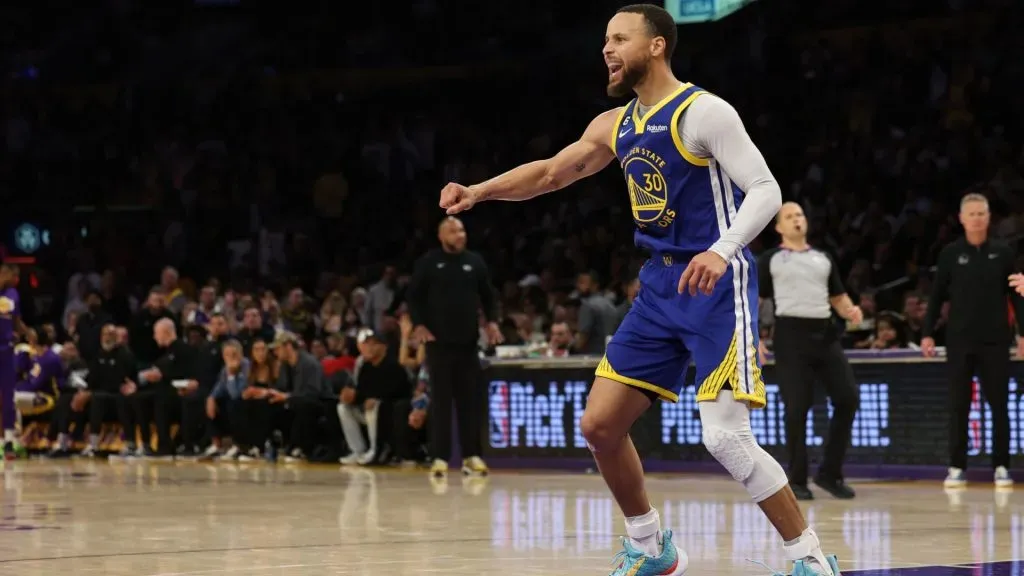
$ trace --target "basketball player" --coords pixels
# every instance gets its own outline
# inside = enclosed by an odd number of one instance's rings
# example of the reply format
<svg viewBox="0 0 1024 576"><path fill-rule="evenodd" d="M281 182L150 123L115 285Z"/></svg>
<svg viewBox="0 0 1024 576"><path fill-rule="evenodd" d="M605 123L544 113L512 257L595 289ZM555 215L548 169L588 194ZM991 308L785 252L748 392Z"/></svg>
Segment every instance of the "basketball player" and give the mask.
<svg viewBox="0 0 1024 576"><path fill-rule="evenodd" d="M617 157L624 171L636 229L635 242L652 253L640 273L641 290L599 363L580 426L606 482L626 518L626 538L614 576L679 576L685 572L688 557L672 543L672 531L661 529L659 516L646 495L641 462L628 434L633 423L657 399L677 401L690 360L694 359L704 443L710 452L749 493L781 535L795 576L839 574L836 558L823 554L816 534L807 525L781 466L756 444L750 427L749 410L765 406L765 391L757 361L757 277L752 256L745 247L773 219L781 204L781 191L734 109L722 100L674 77L669 62L676 43L676 26L667 11L649 4L621 8L609 22L603 53L609 71L608 94L616 97L637 94L628 105L597 115L580 139L549 159L528 163L480 184L467 187L450 182L441 192L440 206L453 215L486 200L521 201L560 189L601 170Z"/></svg>
<svg viewBox="0 0 1024 576"><path fill-rule="evenodd" d="M0 423L3 429L3 455L5 460L12 460L17 457L16 444L17 415L14 398L16 384L15 353L16 335L25 331L21 319L20 299L16 288L20 275L19 266L6 263L0 266Z"/></svg>

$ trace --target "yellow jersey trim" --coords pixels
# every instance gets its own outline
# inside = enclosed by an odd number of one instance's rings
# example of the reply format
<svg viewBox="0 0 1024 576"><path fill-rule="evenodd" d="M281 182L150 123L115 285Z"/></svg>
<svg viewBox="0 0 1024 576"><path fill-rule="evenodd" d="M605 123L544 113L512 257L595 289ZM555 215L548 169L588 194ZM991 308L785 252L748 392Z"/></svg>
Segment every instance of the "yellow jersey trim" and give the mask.
<svg viewBox="0 0 1024 576"><path fill-rule="evenodd" d="M693 86L691 83L684 83L674 91L656 104L646 112L642 118L638 116L639 101L637 100L632 112L632 118L634 122L635 134L643 134L645 129L646 122L672 100L687 89Z"/></svg>
<svg viewBox="0 0 1024 576"><path fill-rule="evenodd" d="M595 375L633 387L653 392L663 399L674 403L679 401L678 395L669 390L653 384L636 379L624 376L616 372L607 359L607 357L603 357L595 371Z"/></svg>
<svg viewBox="0 0 1024 576"><path fill-rule="evenodd" d="M622 108L617 116L616 121L612 128L611 143L611 149L617 157L617 149L616 149L619 130L628 109L630 105L627 105L622 107Z"/></svg>
<svg viewBox="0 0 1024 576"><path fill-rule="evenodd" d="M730 384L735 400L747 403L749 407L755 409L766 407L766 392L761 372L754 358L755 351L752 346L748 347L747 356L750 360L749 365L754 388L752 393L745 392L740 384L742 377L737 360L738 349L737 340L737 335L734 331L733 337L722 361L705 379L698 388L696 398L697 402L710 401L715 401L727 382Z"/></svg>
<svg viewBox="0 0 1024 576"><path fill-rule="evenodd" d="M687 162L696 166L707 167L710 163L710 159L697 157L685 148L679 129L679 119L682 114L696 98L705 93L704 91L697 91L692 94L684 101L680 105L674 113L671 120L670 126L671 136L676 148L681 155Z"/></svg>
<svg viewBox="0 0 1024 576"><path fill-rule="evenodd" d="M38 398L42 398L43 402L42 404L34 404L33 406L20 409L21 414L25 416L36 416L51 411L55 407L56 401L55 396L42 392L36 394Z"/></svg>

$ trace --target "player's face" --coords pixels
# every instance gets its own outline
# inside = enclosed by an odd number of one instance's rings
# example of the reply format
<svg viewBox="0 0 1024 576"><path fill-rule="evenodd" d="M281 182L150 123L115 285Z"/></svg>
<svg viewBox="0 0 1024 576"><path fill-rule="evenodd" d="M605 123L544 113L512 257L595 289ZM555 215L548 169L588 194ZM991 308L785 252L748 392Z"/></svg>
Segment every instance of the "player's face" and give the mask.
<svg viewBox="0 0 1024 576"><path fill-rule="evenodd" d="M608 23L603 54L609 72L607 90L609 96L620 97L628 95L646 76L652 56L652 40L644 17L640 14L621 13L615 15Z"/></svg>
<svg viewBox="0 0 1024 576"><path fill-rule="evenodd" d="M782 236L787 238L805 236L807 232L807 223L806 218L802 210L798 205L792 204L786 204L781 209L779 215L779 220L776 227L777 232Z"/></svg>
<svg viewBox="0 0 1024 576"><path fill-rule="evenodd" d="M960 214L960 221L964 228L965 232L983 232L987 230L989 225L990 215L988 204L986 202L972 201L964 204L961 209Z"/></svg>

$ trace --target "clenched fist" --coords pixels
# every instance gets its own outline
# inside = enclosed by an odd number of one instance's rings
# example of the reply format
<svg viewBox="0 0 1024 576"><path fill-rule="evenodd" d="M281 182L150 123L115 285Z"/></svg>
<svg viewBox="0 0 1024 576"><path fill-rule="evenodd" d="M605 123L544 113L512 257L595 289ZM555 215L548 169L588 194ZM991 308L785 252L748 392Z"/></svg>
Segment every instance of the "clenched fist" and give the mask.
<svg viewBox="0 0 1024 576"><path fill-rule="evenodd" d="M479 199L480 193L472 188L455 183L449 183L442 189L440 199L439 206L446 211L447 215L452 215L466 211L473 207Z"/></svg>

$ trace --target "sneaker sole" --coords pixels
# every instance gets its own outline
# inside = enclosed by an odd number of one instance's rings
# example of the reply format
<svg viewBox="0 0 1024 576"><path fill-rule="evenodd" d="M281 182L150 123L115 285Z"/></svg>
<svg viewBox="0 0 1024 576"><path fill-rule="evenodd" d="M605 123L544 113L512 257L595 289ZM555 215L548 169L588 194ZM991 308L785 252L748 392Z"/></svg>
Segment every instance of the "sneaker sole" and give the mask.
<svg viewBox="0 0 1024 576"><path fill-rule="evenodd" d="M996 488L1001 489L1009 489L1014 487L1014 481L1010 480L1011 481L995 481L994 484Z"/></svg>
<svg viewBox="0 0 1024 576"><path fill-rule="evenodd" d="M944 480L943 487L952 489L961 488L965 488L968 483L964 480L958 480L954 481L948 480Z"/></svg>

